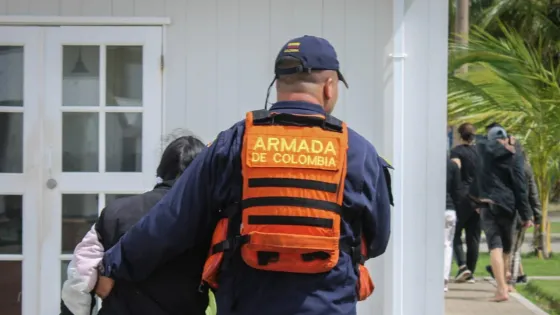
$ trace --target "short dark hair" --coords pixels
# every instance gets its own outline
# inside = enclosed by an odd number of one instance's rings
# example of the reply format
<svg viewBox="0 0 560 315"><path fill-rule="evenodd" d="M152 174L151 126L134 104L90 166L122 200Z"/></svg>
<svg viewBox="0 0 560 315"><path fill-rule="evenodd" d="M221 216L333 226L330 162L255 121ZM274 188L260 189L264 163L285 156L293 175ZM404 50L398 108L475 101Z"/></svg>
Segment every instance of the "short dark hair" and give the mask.
<svg viewBox="0 0 560 315"><path fill-rule="evenodd" d="M489 125L487 125L485 129L487 130L485 131L489 131L491 128L495 127L499 127L503 128L504 127L500 124L496 122L494 122L490 123Z"/></svg>
<svg viewBox="0 0 560 315"><path fill-rule="evenodd" d="M466 123L461 124L458 129L458 133L460 134L461 139L465 140L466 141L473 141L475 137L476 131L475 127L470 123L466 122Z"/></svg>
<svg viewBox="0 0 560 315"><path fill-rule="evenodd" d="M172 180L180 176L196 157L200 153L207 147L200 140L193 136L182 136L172 141L165 149L163 153L158 167L157 168L157 176L164 180Z"/></svg>

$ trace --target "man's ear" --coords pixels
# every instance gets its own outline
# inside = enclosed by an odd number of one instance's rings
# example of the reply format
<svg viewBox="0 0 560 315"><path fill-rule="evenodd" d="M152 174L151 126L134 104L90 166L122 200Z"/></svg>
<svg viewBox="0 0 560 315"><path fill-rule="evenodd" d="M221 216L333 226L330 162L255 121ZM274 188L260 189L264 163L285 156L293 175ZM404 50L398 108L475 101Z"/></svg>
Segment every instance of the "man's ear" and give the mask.
<svg viewBox="0 0 560 315"><path fill-rule="evenodd" d="M329 77L326 81L324 88L324 95L326 99L332 99L334 96L334 81L333 79Z"/></svg>

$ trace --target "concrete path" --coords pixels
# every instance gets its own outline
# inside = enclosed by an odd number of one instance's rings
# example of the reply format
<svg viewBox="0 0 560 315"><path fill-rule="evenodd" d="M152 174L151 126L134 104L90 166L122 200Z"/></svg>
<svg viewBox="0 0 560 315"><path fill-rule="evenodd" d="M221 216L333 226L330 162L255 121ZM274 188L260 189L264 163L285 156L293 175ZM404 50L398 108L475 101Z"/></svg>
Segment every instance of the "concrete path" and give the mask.
<svg viewBox="0 0 560 315"><path fill-rule="evenodd" d="M533 315L538 314L531 310L512 296L509 301L500 303L491 302L490 300L494 293L495 287L489 282L481 280L474 284L470 284L466 283L458 284L451 283L449 289L445 296L445 315L452 315Z"/></svg>

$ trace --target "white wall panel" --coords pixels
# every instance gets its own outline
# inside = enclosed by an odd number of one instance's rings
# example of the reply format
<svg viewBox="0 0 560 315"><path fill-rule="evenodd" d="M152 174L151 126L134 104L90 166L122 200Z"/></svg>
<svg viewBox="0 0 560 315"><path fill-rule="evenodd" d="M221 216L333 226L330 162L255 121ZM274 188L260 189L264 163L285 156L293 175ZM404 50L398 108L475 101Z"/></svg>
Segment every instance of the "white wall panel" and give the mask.
<svg viewBox="0 0 560 315"><path fill-rule="evenodd" d="M217 56L216 64L217 68L216 85L216 103L212 104L215 111L211 120L215 121L214 129L225 129L241 119L243 113L239 109L238 104L242 104L245 95L251 93L247 91L243 93L239 88L239 82L243 80L245 75L250 72L249 65L246 66L240 65L239 60L242 48L247 44L252 45L249 43L243 43L239 41L240 5L240 1L236 0L217 0ZM211 141L216 132L212 130L209 135ZM255 42L253 46L257 47L259 44ZM252 46L245 46L247 50Z"/></svg>
<svg viewBox="0 0 560 315"><path fill-rule="evenodd" d="M4 1L0 1L0 10L1 14L12 15L17 15L26 14L29 10L30 0L2 0ZM1 11L4 9L5 7L5 11ZM4 2L4 5L1 4Z"/></svg>
<svg viewBox="0 0 560 315"><path fill-rule="evenodd" d="M134 0L134 16L164 16L165 10L166 0Z"/></svg>
<svg viewBox="0 0 560 315"><path fill-rule="evenodd" d="M218 129L227 128L222 126L218 127L214 118L218 114L228 114L229 106L225 104L221 106L225 111L217 112L217 91L216 86L218 71L216 62L218 54L217 49L217 7L216 0L206 0L204 1L188 1L186 11L186 27L183 34L187 39L187 44L184 58L186 58L186 81L180 82L167 82L176 86L175 88L186 90L186 104L187 108L184 126L193 131L205 141L212 139ZM173 102L179 106L180 102ZM167 67L173 67L172 63ZM167 40L172 41L172 37Z"/></svg>
<svg viewBox="0 0 560 315"><path fill-rule="evenodd" d="M115 16L134 16L135 8L135 0L112 0L112 15ZM170 1L173 2L185 2L183 1Z"/></svg>
<svg viewBox="0 0 560 315"><path fill-rule="evenodd" d="M186 2L189 0L0 0L0 15L24 15L47 16L139 16L154 17L161 16L165 16L165 8L167 2ZM184 16L180 18L184 19Z"/></svg>
<svg viewBox="0 0 560 315"><path fill-rule="evenodd" d="M323 16L322 23L323 37L329 40L330 43L335 47L341 67L341 71L345 76L351 86L356 79L348 76L347 54L346 43L346 18L345 14L346 6L345 1L331 0L323 0L322 18ZM345 86L341 83L339 87L339 99L334 111L332 114L340 119L346 119L346 99L348 91Z"/></svg>
<svg viewBox="0 0 560 315"><path fill-rule="evenodd" d="M81 16L82 14L82 7L83 5L82 0L59 0L59 15L64 16ZM96 1L92 1L93 4Z"/></svg>
<svg viewBox="0 0 560 315"><path fill-rule="evenodd" d="M29 0L29 6L27 14L32 15L40 15L55 16L59 14L59 4L58 0Z"/></svg>
<svg viewBox="0 0 560 315"><path fill-rule="evenodd" d="M272 63L269 50L271 38L270 33L270 26L271 22L270 17L271 10L270 1L256 0L239 0L238 36L238 47L237 60L239 77L238 80L238 99L237 104L232 103L227 105L236 108L223 111L232 114L234 120L239 120L245 117L245 112L255 109L260 109L264 107L266 92L268 86L273 78Z"/></svg>
<svg viewBox="0 0 560 315"><path fill-rule="evenodd" d="M81 8L81 16L112 16L112 0L95 0L93 1L82 1Z"/></svg>
<svg viewBox="0 0 560 315"><path fill-rule="evenodd" d="M187 52L193 43L187 43L187 21L186 17L187 5L187 1L167 1L165 8L165 15L172 19L172 25L165 27L165 38L164 53L165 57L164 84L164 119L163 123L165 132L169 133L175 129L187 127L185 122L187 109L186 98L187 56ZM132 1L130 0L117 0L120 1Z"/></svg>

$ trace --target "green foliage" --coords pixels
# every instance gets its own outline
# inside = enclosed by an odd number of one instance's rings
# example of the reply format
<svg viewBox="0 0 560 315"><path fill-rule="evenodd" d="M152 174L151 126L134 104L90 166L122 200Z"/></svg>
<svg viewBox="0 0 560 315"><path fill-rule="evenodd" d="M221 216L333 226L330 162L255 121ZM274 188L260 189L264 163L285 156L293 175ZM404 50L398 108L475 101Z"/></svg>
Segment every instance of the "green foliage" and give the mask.
<svg viewBox="0 0 560 315"><path fill-rule="evenodd" d="M479 26L492 32L499 32L499 21L502 21L509 26L514 28L527 40L532 41L543 35L554 42L560 40L560 1L556 0L494 0L492 6L483 10L478 19L472 21Z"/></svg>
<svg viewBox="0 0 560 315"><path fill-rule="evenodd" d="M546 29L535 30L531 38L526 38L523 32L499 22L495 22L499 35L477 26L472 27L467 48L454 43L450 43L448 89L448 113L452 124L468 121L481 126L493 121L499 122L522 141L533 167L545 215L554 179L560 175L559 159L560 155L560 64L554 60L556 54L551 54L551 42ZM469 65L469 71L465 73L455 71L465 65Z"/></svg>

